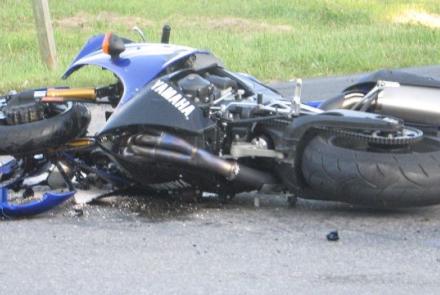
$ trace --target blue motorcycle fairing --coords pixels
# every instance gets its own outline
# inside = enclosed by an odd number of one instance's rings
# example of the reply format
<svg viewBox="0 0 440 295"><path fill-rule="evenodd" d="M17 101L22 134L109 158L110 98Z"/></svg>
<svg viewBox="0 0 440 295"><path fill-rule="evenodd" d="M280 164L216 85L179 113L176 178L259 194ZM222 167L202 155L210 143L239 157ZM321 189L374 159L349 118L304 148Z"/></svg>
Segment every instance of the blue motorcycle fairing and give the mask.
<svg viewBox="0 0 440 295"><path fill-rule="evenodd" d="M67 79L68 75L69 76L78 68L73 68L72 65L82 58L92 53L101 49L103 41L105 37L104 33L96 36L92 36L83 47L77 55L72 61L71 64L65 73L63 74L62 79Z"/></svg>
<svg viewBox="0 0 440 295"><path fill-rule="evenodd" d="M50 192L45 192L41 200L35 201L20 205L14 205L8 203L8 189L5 187L0 187L0 215L7 217L18 217L36 215L50 210L54 208L67 200L72 197L75 193L75 191L59 192L60 193Z"/></svg>
<svg viewBox="0 0 440 295"><path fill-rule="evenodd" d="M0 176L2 175L6 175L10 174L15 170L17 166L17 160L11 157L12 158L8 159L3 163L0 163Z"/></svg>
<svg viewBox="0 0 440 295"><path fill-rule="evenodd" d="M131 98L146 84L152 80L168 66L184 58L194 54L199 54L212 55L207 51L199 50L188 47L175 45L156 43L126 43L126 50L122 52L119 58L113 59L102 51L101 46L104 35L100 35L91 38L73 61L64 74L62 78L66 79L75 71L86 65L95 65L106 69L112 72L119 78L123 85L124 91L120 101L119 106L123 105Z"/></svg>
<svg viewBox="0 0 440 295"><path fill-rule="evenodd" d="M191 102L187 101L185 104L192 108L190 114L186 114L180 110L168 98L154 90L156 84L163 85L164 89L172 89L171 85L167 84L167 76L154 80L145 86L125 104L119 107L118 112L111 115L104 127L99 133L99 135L104 135L116 129L126 128L132 126L144 126L162 128L174 129L178 128L181 132L183 131L194 134L203 132L205 130L215 126L215 123L204 114L202 110ZM175 89L178 94L174 97L180 96L182 101L185 101L184 94Z"/></svg>
<svg viewBox="0 0 440 295"><path fill-rule="evenodd" d="M18 178L7 185L0 186L0 216L9 217L18 217L36 215L47 211L59 205L74 195L76 191L58 192L46 192L40 200L29 202L25 204L16 205L8 203L8 187L16 183L22 178ZM18 168L17 164L17 160L11 157L0 164L0 175L7 175L13 173Z"/></svg>
<svg viewBox="0 0 440 295"><path fill-rule="evenodd" d="M321 104L324 101L306 101L308 102L304 102L304 104L315 108L319 108Z"/></svg>

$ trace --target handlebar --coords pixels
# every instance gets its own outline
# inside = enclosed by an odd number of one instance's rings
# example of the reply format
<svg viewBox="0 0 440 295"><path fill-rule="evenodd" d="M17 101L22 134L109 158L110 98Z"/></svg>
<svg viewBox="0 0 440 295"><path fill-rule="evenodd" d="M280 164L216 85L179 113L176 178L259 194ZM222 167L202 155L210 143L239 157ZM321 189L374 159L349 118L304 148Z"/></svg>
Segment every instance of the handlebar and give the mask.
<svg viewBox="0 0 440 295"><path fill-rule="evenodd" d="M88 103L106 104L110 104L114 107L118 104L122 90L121 85L119 83L97 88L43 88L24 91L19 93L0 96L0 101L3 101L9 104L12 100L13 104L29 103L35 101L39 101L43 103L62 103L70 101L76 101ZM107 100L103 99L107 97Z"/></svg>
<svg viewBox="0 0 440 295"><path fill-rule="evenodd" d="M96 93L96 89L92 88L70 88L68 89L47 89L45 96L40 100L43 102L63 102L75 100L76 101L86 101L92 102L96 101L97 96Z"/></svg>

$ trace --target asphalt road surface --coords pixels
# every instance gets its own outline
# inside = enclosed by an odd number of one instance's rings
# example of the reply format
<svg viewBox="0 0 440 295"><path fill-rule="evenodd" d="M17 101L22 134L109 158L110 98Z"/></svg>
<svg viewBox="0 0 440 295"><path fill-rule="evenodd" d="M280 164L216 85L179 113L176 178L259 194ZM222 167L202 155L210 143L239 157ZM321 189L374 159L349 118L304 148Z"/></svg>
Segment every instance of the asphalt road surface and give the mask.
<svg viewBox="0 0 440 295"><path fill-rule="evenodd" d="M262 195L260 208L254 208L253 195L241 195L228 205L222 205L211 199L198 204L189 204L149 197L117 197L108 199L97 205L85 206L82 216L76 216L71 201L52 212L30 219L0 221L0 294L246 294L292 294L296 293L319 294L338 293L357 294L389 294L404 293L439 294L440 287L440 206L398 211L376 211L357 208L342 204L300 200L295 208L288 208L284 197L270 197ZM304 94L307 99L332 96L352 81L354 77L313 78L304 82ZM440 77L439 66L411 70ZM332 230L338 230L340 238L337 242L326 241L326 234ZM291 83L274 85L284 93L291 94ZM103 116L101 108L95 108L94 115ZM102 123L95 121L95 128Z"/></svg>

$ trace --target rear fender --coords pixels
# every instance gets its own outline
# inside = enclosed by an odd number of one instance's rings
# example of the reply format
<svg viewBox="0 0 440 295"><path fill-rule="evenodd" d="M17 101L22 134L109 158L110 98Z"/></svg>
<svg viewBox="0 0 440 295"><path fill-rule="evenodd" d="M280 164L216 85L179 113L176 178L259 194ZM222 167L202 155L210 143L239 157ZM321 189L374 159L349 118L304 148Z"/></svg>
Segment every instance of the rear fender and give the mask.
<svg viewBox="0 0 440 295"><path fill-rule="evenodd" d="M426 77L414 74L408 73L404 71L400 70L393 70L385 69L379 71L367 74L361 78L355 83L344 89L343 93L351 92L355 91L364 93L368 93L377 83L379 80L397 82L402 85L436 88L440 88L440 81L436 79L430 77Z"/></svg>

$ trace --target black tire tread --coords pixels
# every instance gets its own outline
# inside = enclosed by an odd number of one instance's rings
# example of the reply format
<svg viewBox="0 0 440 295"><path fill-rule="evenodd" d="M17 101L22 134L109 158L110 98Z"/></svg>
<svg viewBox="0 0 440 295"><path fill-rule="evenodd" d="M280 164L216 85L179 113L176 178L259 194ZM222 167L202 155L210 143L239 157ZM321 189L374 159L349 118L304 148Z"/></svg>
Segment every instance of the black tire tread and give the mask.
<svg viewBox="0 0 440 295"><path fill-rule="evenodd" d="M321 136L315 136L308 144L304 150L301 165L302 176L306 186L316 194L315 198L319 199L339 201L371 207L393 208L431 205L440 203L440 162L436 159L440 159L440 150L423 153L379 153L351 150L333 145L325 138Z"/></svg>
<svg viewBox="0 0 440 295"><path fill-rule="evenodd" d="M17 125L0 125L0 154L5 155L14 155L30 153L35 153L43 151L49 148L56 147L68 141L85 133L90 122L90 113L84 105L74 103L72 107L65 112L51 118L30 123Z"/></svg>

